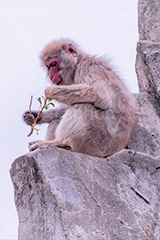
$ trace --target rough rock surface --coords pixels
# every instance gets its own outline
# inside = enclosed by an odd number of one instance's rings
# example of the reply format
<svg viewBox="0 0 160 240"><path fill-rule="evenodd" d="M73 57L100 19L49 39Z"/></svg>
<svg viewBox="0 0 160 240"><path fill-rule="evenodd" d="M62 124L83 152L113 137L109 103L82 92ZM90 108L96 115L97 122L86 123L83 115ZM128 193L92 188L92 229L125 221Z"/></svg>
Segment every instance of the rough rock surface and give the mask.
<svg viewBox="0 0 160 240"><path fill-rule="evenodd" d="M150 94L158 100L160 96L160 42L157 43L148 41L139 41L137 45L137 50L136 69L137 75L140 92L147 92Z"/></svg>
<svg viewBox="0 0 160 240"><path fill-rule="evenodd" d="M155 42L160 42L160 1L158 0L138 0L138 24L139 30L140 40L145 40Z"/></svg>
<svg viewBox="0 0 160 240"><path fill-rule="evenodd" d="M131 138L128 145L129 148L156 156L160 155L160 0L138 0L138 11L139 33L139 40L137 44L137 48L136 69L140 93L134 95L136 102L137 111L136 114L136 121Z"/></svg>
<svg viewBox="0 0 160 240"><path fill-rule="evenodd" d="M145 93L140 93L138 94L134 94L134 95L136 102L137 111L136 112L136 119L133 131L130 139L128 144L128 148L133 150L138 151L156 156L160 155L160 119L157 110L159 108L158 103L155 102L153 97L149 94Z"/></svg>
<svg viewBox="0 0 160 240"><path fill-rule="evenodd" d="M160 157L155 158L147 155L129 150L124 150L107 159L97 158L82 154L74 153L54 147L43 147L38 150L23 156L14 161L11 171L11 175L15 189L15 200L19 218L19 240L87 240L160 240L160 235Z"/></svg>

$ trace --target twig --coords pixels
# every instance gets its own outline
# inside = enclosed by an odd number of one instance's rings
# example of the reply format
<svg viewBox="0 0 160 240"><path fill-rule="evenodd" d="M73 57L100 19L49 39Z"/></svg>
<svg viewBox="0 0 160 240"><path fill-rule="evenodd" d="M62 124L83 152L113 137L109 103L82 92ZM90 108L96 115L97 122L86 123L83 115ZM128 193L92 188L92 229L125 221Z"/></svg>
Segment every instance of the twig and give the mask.
<svg viewBox="0 0 160 240"><path fill-rule="evenodd" d="M29 111L32 115L32 111L31 108L33 99L33 95L31 95L31 98L29 107Z"/></svg>
<svg viewBox="0 0 160 240"><path fill-rule="evenodd" d="M45 99L44 97L44 103L41 109L37 115L37 116L34 120L34 122L31 126L31 130L29 134L28 135L29 138L32 134L35 129L37 132L38 135L38 129L35 128L36 122L37 124L38 119L43 111L46 105L48 99L47 98ZM32 113L31 108L33 97L32 95L31 97L29 109L30 113Z"/></svg>

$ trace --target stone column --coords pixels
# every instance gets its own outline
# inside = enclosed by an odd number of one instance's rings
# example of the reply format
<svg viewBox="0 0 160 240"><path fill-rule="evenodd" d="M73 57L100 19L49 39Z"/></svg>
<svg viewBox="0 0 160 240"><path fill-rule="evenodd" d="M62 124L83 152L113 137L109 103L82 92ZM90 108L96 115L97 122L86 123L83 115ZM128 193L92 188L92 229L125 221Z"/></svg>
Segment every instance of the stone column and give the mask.
<svg viewBox="0 0 160 240"><path fill-rule="evenodd" d="M138 9L138 19L139 37L139 41L137 45L137 53L136 68L138 80L139 88L140 92L147 92L153 96L155 96L159 98L160 94L160 0L139 0Z"/></svg>
<svg viewBox="0 0 160 240"><path fill-rule="evenodd" d="M139 40L137 44L137 48L136 69L140 93L134 95L136 102L136 108L137 108L135 125L129 142L128 147L137 151L146 153L157 156L160 155L160 0L138 0L138 18L139 36Z"/></svg>

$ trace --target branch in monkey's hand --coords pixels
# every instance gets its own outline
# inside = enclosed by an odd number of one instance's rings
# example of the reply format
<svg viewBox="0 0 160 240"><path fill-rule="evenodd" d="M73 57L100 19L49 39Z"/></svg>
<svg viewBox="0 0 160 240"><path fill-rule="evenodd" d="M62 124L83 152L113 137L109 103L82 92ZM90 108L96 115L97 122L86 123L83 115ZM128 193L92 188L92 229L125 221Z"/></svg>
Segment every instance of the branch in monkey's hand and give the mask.
<svg viewBox="0 0 160 240"><path fill-rule="evenodd" d="M38 133L39 129L35 128L35 124L36 125L38 120L44 109L46 109L46 110L51 106L55 107L56 106L52 103L50 98L46 98L42 96L42 97L37 98L37 99L40 104L40 108L38 113L35 119L34 118L34 122L31 126L31 130L29 134L28 135L29 138L32 134L35 129L36 131L38 136ZM32 94L30 102L29 109L30 114L32 114L32 112L31 108L33 99L33 95Z"/></svg>

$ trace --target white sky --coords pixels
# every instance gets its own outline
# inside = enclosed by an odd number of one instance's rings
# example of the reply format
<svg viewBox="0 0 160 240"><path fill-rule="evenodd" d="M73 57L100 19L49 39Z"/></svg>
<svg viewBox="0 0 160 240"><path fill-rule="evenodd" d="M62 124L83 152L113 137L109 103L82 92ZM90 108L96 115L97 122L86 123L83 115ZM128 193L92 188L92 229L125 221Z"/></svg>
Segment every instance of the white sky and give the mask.
<svg viewBox="0 0 160 240"><path fill-rule="evenodd" d="M28 139L27 135L31 129L21 121L22 113L28 109L31 93L36 97L44 94L44 89L50 84L46 77L45 72L40 67L38 56L40 52L47 43L56 38L66 37L72 39L81 45L82 49L92 54L103 55L107 55L113 59L113 63L119 67L119 72L123 77L131 92L138 92L135 70L134 68L136 52L136 43L138 38L137 21L137 0L82 0L78 1L74 0L29 0L25 1L19 0L0 0L0 26L1 32L0 43L0 67L1 89L0 104L1 108L0 127L1 138L0 149L1 160L0 177L0 190L1 194L0 201L0 240L8 239L17 239L18 224L17 213L14 205L13 188L9 174L9 170L14 159L22 155L28 151L27 145L28 141L44 138L45 131L45 127L41 127L39 136L34 135ZM35 98L34 102L38 101Z"/></svg>

